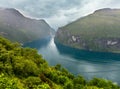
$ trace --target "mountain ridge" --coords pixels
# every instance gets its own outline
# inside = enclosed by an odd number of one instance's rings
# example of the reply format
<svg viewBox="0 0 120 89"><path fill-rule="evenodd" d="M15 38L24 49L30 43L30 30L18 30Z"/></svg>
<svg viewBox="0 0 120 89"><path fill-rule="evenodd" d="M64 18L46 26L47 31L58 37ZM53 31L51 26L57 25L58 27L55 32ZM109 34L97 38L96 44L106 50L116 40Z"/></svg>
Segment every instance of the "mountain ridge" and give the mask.
<svg viewBox="0 0 120 89"><path fill-rule="evenodd" d="M5 37L11 40L12 41L17 41L23 43L35 40L41 38L43 38L47 36L51 36L51 32L53 31L54 32L52 28L50 27L46 21L42 19L40 20L29 18L25 16L16 9L12 8L1 8L0 11L0 34Z"/></svg>
<svg viewBox="0 0 120 89"><path fill-rule="evenodd" d="M104 9L96 10L95 12L79 19L67 25L60 28L59 29L56 34L55 41L55 42L59 42L67 46L73 47L75 48L87 50L93 51L97 51L114 52L120 52L120 28L119 22L120 22L119 16L120 18L120 9L110 9L106 8Z"/></svg>

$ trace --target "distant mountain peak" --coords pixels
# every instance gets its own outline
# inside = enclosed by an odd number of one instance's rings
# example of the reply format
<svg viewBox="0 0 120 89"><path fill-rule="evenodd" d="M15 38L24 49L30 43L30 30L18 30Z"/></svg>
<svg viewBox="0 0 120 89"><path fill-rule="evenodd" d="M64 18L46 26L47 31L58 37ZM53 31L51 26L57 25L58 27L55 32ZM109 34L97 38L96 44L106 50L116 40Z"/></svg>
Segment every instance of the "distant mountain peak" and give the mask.
<svg viewBox="0 0 120 89"><path fill-rule="evenodd" d="M5 13L9 13L7 14L11 13L18 16L25 17L20 11L14 8L6 8L0 7L0 12Z"/></svg>
<svg viewBox="0 0 120 89"><path fill-rule="evenodd" d="M99 9L94 12L96 12L107 11L111 11L113 9L109 8L101 8L103 9Z"/></svg>
<svg viewBox="0 0 120 89"><path fill-rule="evenodd" d="M51 28L52 29L46 21L42 19L43 20L38 19L34 19L24 16L19 10L12 8L0 8L0 34L9 39L13 41L17 41L22 43L35 40L41 38L48 36L52 36L51 35L50 33L52 32Z"/></svg>
<svg viewBox="0 0 120 89"><path fill-rule="evenodd" d="M47 23L44 19L39 19L33 18L28 16L28 17L24 15L22 14L24 13L20 13L22 12L17 9L13 8L6 8L0 7L0 13L2 10L2 12L10 14L10 13L16 15L17 16L24 17L29 19L38 21L42 22Z"/></svg>
<svg viewBox="0 0 120 89"><path fill-rule="evenodd" d="M13 13L17 15L25 17L24 16L19 10L18 10L14 8L7 8L3 10L10 11L12 13Z"/></svg>
<svg viewBox="0 0 120 89"><path fill-rule="evenodd" d="M116 9L104 8L105 9L101 9L97 10L93 13L89 15L79 19L78 20L71 23L65 26L60 28L57 32L55 38L55 42L58 42L66 46L68 46L72 47L86 50L93 51L109 52L120 53L120 20L120 9Z"/></svg>
<svg viewBox="0 0 120 89"><path fill-rule="evenodd" d="M104 8L102 9L97 10L92 14L94 15L107 16L117 16L117 18L120 14L120 9L114 9L108 8Z"/></svg>
<svg viewBox="0 0 120 89"><path fill-rule="evenodd" d="M94 12L94 13L103 12L115 12L120 11L120 9L116 9L106 8L102 8L104 9L99 9Z"/></svg>

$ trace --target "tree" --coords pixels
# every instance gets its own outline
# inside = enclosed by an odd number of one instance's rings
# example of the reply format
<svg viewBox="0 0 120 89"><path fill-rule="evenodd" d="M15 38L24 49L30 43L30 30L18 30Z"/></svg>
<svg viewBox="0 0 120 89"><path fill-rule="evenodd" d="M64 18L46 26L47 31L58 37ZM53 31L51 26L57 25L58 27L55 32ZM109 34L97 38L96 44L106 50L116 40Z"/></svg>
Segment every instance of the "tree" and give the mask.
<svg viewBox="0 0 120 89"><path fill-rule="evenodd" d="M3 74L1 74L0 77L0 88L3 89L24 89L23 84L18 80L20 79L15 78L11 78L7 77Z"/></svg>

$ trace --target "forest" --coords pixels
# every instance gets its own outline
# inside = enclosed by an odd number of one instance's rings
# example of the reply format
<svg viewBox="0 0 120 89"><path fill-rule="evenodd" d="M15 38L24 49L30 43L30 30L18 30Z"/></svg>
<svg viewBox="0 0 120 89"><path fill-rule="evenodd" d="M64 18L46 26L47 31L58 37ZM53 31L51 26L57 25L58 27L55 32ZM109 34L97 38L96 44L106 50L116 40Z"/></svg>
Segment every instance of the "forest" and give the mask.
<svg viewBox="0 0 120 89"><path fill-rule="evenodd" d="M0 89L120 89L120 86L113 82L112 81L100 78L94 78L90 80L86 80L83 76L79 75L74 75L68 71L59 64L57 64L54 66L50 66L47 62L42 56L43 55L38 54L37 49L27 48L22 47L19 43L13 43L6 39L2 37L0 37Z"/></svg>

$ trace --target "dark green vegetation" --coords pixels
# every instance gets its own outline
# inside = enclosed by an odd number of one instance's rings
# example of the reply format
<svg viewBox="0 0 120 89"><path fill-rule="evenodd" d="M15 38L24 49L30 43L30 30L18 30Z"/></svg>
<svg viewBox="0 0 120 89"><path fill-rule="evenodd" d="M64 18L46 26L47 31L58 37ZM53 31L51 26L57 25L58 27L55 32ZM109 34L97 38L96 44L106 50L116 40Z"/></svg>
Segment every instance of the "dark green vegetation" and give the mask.
<svg viewBox="0 0 120 89"><path fill-rule="evenodd" d="M54 30L43 20L37 20L29 18L28 18L24 16L18 11L15 9L9 9L5 8L7 9L0 8L0 35L1 35L10 40L13 41L21 42L22 43L31 41L46 37L46 36L50 36L53 32L54 34Z"/></svg>
<svg viewBox="0 0 120 89"><path fill-rule="evenodd" d="M61 67L62 66L58 64L55 66L49 66L47 62L43 59L41 55L39 55L35 49L21 47L18 43L12 43L8 40L4 39L5 38L0 37L0 88L3 89L120 89L120 87L116 84L115 84L110 81L103 79L95 78L89 81L87 81L81 76L75 76L69 72L65 69Z"/></svg>
<svg viewBox="0 0 120 89"><path fill-rule="evenodd" d="M78 20L67 25L63 27L59 28L58 32L56 34L55 41L59 42L65 45L81 49L89 50L94 51L98 51L115 52L120 52L120 19L120 9L114 9L104 8L106 9L101 9L94 12L94 13L79 19Z"/></svg>

